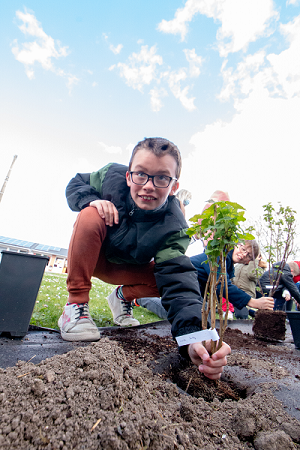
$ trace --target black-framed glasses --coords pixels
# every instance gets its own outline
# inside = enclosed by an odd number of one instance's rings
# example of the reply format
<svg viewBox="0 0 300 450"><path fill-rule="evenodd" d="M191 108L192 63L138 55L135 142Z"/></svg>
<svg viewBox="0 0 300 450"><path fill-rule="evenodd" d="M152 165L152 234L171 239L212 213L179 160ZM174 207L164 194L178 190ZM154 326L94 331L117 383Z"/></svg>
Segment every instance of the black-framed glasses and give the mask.
<svg viewBox="0 0 300 450"><path fill-rule="evenodd" d="M173 180L177 180L177 178L171 177L164 175L149 175L143 172L136 171L132 171L128 173L130 173L131 179L134 184L141 185L146 185L150 178L151 179L154 187L163 188L167 188Z"/></svg>
<svg viewBox="0 0 300 450"><path fill-rule="evenodd" d="M249 253L245 247L241 244L239 246L240 251L244 254L244 257L250 260L254 259L253 258L253 257L252 253Z"/></svg>

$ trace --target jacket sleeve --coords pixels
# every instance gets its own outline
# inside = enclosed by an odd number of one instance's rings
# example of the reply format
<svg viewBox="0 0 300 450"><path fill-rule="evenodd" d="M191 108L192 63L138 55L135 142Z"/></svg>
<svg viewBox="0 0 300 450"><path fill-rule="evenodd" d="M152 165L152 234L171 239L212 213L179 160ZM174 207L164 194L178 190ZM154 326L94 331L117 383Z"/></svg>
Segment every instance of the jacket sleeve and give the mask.
<svg viewBox="0 0 300 450"><path fill-rule="evenodd" d="M71 179L66 189L66 196L69 207L74 211L80 211L91 202L95 200L99 200L101 198L99 192L94 188L90 184L90 173L81 174L79 172L75 177Z"/></svg>
<svg viewBox="0 0 300 450"><path fill-rule="evenodd" d="M201 310L202 306L202 299L197 278L197 273L189 258L184 254L189 243L189 238L183 229L181 231L170 236L155 257L155 267L154 272L158 289L162 300L162 304L167 311L169 320L172 326L171 330L174 338L186 334L202 330L202 324ZM180 347L179 352L186 357L186 347Z"/></svg>
<svg viewBox="0 0 300 450"><path fill-rule="evenodd" d="M251 296L242 290L240 289L231 282L228 276L227 275L228 291L228 299L237 309L241 309L245 306L247 305L251 298ZM217 289L217 293L219 296L220 290L220 286L218 286Z"/></svg>
<svg viewBox="0 0 300 450"><path fill-rule="evenodd" d="M242 309L245 305L246 306L251 298L251 296L240 289L231 282L227 272L228 296L229 301L238 309ZM192 257L191 260L196 269L198 273L198 279L201 286L202 286L201 291L203 294L205 285L209 277L210 269L209 265L207 261L207 257L205 253L201 253L203 254L197 255ZM217 287L217 291L218 297L220 294L220 284Z"/></svg>
<svg viewBox="0 0 300 450"><path fill-rule="evenodd" d="M281 274L280 283L284 285L288 290L293 298L299 303L300 301L300 294L295 283L294 284L293 278L291 273L284 273L282 275Z"/></svg>
<svg viewBox="0 0 300 450"><path fill-rule="evenodd" d="M157 285L162 301L162 305L166 310L168 315L168 319L171 324L171 331L174 338L182 335L202 330L202 317L201 312L203 300L201 296L197 279L197 274L195 269L187 256L183 255L170 260L156 264L154 270ZM187 357L187 346L179 347L179 351L182 356Z"/></svg>

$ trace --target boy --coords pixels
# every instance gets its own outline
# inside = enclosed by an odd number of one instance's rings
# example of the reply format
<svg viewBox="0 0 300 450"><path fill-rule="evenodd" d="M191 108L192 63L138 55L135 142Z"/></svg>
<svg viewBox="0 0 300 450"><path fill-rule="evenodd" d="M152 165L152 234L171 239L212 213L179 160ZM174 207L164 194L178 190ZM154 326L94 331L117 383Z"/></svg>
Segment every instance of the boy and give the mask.
<svg viewBox="0 0 300 450"><path fill-rule="evenodd" d="M128 167L113 163L96 172L89 174L77 174L70 182L66 190L67 201L72 210L81 211L77 218L69 247L67 284L69 295L69 299L59 320L59 325L63 339L71 341L94 341L100 338L99 332L89 313L88 304L91 285L91 277L95 276L108 283L123 285L111 293L108 299L115 321L121 325L139 325L133 317L131 303L134 298L160 296L168 313L168 318L172 325L172 333L175 338L201 330L201 299L196 272L185 253L189 240L185 232L187 225L180 209L179 202L174 195L177 189L181 168L181 157L178 148L168 140L160 138L149 138L138 143L134 149ZM190 358L206 376L212 379L220 378L223 367L226 363L226 355L230 353L230 347L224 343L220 350L210 357L208 353L211 344L208 340L207 349L199 342L180 347L181 353Z"/></svg>

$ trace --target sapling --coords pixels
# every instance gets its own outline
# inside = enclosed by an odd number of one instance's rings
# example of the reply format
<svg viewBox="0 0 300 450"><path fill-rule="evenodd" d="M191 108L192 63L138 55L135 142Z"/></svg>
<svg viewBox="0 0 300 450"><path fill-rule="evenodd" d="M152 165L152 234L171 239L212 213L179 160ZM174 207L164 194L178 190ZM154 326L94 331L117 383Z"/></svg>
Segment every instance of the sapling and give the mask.
<svg viewBox="0 0 300 450"><path fill-rule="evenodd" d="M260 225L259 229L255 226L251 226L251 230L255 231L256 233L261 250L266 256L270 270L274 263L279 262L272 278L271 277L271 270L270 273L270 285L271 287L268 296L273 297L279 285L283 267L284 267L288 258L294 254L297 247L295 243L296 231L296 221L295 217L296 211L288 206L284 208L280 202L277 211L270 202L262 206L264 209L263 220L264 226ZM260 284L258 289L259 289L262 295L264 295Z"/></svg>
<svg viewBox="0 0 300 450"><path fill-rule="evenodd" d="M214 341L212 344L212 354L222 346L223 338L227 325L228 312L229 308L227 279L226 262L226 258L229 252L239 243L244 240L253 240L254 236L244 231L240 224L246 220L244 216L245 209L237 203L226 201L214 202L214 203L200 214L193 216L190 220L193 224L187 231L189 236L199 235L205 241L206 245L205 252L208 258L207 262L210 268L210 274L206 285L202 310L202 328L207 330L207 324L209 313L211 316L211 328L214 329L216 322L216 311L218 312L220 322L219 335L220 337L218 347ZM225 317L223 320L222 301L223 296L226 300L226 312ZM219 297L217 294L217 288L220 285Z"/></svg>

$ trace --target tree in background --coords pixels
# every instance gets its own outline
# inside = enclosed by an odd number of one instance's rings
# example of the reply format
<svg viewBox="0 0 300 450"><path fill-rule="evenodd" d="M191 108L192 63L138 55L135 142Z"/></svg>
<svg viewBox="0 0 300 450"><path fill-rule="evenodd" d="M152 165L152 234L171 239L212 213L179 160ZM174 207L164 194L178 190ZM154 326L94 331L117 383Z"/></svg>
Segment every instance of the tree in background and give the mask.
<svg viewBox="0 0 300 450"><path fill-rule="evenodd" d="M279 262L278 267L276 266L277 274L272 284L273 285L269 295L272 297L279 284L282 270L288 259L294 258L299 249L299 248L296 242L297 232L297 225L295 217L296 211L292 209L288 206L284 208L279 201L279 205L277 211L270 202L263 206L264 212L263 217L256 221L247 229L255 234L260 247L263 258L267 260L270 269L274 263Z"/></svg>

